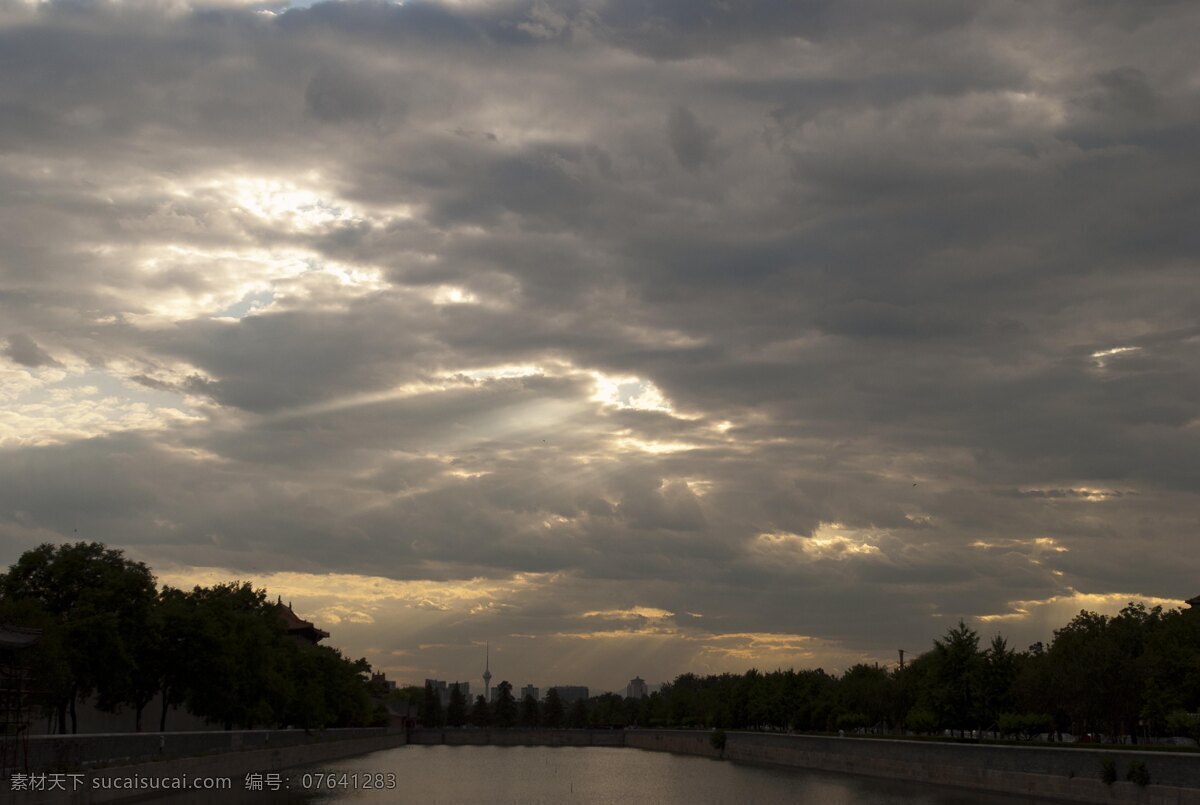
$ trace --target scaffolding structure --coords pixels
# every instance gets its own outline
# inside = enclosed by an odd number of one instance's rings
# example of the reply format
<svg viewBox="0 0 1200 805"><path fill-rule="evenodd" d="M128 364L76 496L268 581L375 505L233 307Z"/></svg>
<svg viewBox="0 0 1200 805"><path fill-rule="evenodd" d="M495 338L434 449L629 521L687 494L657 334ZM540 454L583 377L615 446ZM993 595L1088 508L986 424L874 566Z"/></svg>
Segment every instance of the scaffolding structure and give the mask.
<svg viewBox="0 0 1200 805"><path fill-rule="evenodd" d="M14 771L28 771L29 757L30 720L34 709L34 685L29 669L22 661L24 650L35 644L41 636L41 630L0 624L0 774L7 774Z"/></svg>

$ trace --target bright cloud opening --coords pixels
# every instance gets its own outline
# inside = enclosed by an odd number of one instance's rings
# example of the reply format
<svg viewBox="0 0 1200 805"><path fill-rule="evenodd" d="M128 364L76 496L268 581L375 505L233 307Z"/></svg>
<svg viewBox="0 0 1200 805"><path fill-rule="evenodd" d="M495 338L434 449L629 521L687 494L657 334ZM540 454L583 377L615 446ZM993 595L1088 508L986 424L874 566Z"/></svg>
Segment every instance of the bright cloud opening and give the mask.
<svg viewBox="0 0 1200 805"><path fill-rule="evenodd" d="M821 523L809 537L783 531L763 532L756 537L753 546L756 551L769 555L792 555L810 560L844 560L849 558L881 554L879 547L874 543L883 536L883 532L860 529L851 529L840 523Z"/></svg>
<svg viewBox="0 0 1200 805"><path fill-rule="evenodd" d="M1105 368L1109 359L1113 357L1141 350L1141 347L1118 347L1094 352L1091 355L1098 368Z"/></svg>
<svg viewBox="0 0 1200 805"><path fill-rule="evenodd" d="M626 609L596 610L583 613L582 618L597 618L609 620L628 620L661 619L673 617L674 613L668 610L652 607L637 606Z"/></svg>
<svg viewBox="0 0 1200 805"><path fill-rule="evenodd" d="M620 409L652 410L674 414L674 410L661 391L653 382L634 376L615 376L594 370L590 372L594 382L593 401Z"/></svg>

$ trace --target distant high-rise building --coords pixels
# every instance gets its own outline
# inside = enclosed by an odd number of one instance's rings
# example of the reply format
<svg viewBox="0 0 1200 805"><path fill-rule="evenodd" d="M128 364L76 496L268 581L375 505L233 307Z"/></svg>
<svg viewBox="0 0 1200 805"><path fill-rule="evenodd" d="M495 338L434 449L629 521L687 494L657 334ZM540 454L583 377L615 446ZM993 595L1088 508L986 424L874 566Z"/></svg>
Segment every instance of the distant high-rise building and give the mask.
<svg viewBox="0 0 1200 805"><path fill-rule="evenodd" d="M446 700L446 683L444 680L440 680L427 678L424 681L425 688L431 688L438 694L439 700L444 701Z"/></svg>
<svg viewBox="0 0 1200 805"><path fill-rule="evenodd" d="M521 698L523 701L525 697L532 697L535 701L539 700L540 689L532 685L526 685L521 690Z"/></svg>
<svg viewBox="0 0 1200 805"><path fill-rule="evenodd" d="M443 707L448 706L451 694L454 688L458 688L462 693L468 704L472 701L470 697L470 690L468 682L447 682L443 680L429 679L425 679L425 687L431 687L437 692L440 701Z"/></svg>
<svg viewBox="0 0 1200 805"><path fill-rule="evenodd" d="M556 691L561 701L565 704L573 703L578 700L585 700L589 698L589 690L587 686L554 686L550 689Z"/></svg>
<svg viewBox="0 0 1200 805"><path fill-rule="evenodd" d="M392 691L397 690L397 685L395 681L387 680L385 672L373 672L371 678L372 684L382 686L385 690Z"/></svg>
<svg viewBox="0 0 1200 805"><path fill-rule="evenodd" d="M628 684L626 690L626 697L638 699L648 696L648 687L645 681L639 677L634 677Z"/></svg>

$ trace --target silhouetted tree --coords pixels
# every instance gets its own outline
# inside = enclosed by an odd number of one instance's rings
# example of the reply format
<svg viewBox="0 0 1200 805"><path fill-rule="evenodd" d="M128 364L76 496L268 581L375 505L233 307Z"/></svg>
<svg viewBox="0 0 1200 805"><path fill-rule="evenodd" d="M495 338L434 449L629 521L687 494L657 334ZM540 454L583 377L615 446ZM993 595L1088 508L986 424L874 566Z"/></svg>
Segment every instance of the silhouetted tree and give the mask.
<svg viewBox="0 0 1200 805"><path fill-rule="evenodd" d="M543 711L543 716L542 720L544 725L551 728L559 728L563 726L565 719L564 706L558 691L552 688L548 691Z"/></svg>
<svg viewBox="0 0 1200 805"><path fill-rule="evenodd" d="M365 658L350 660L334 647L317 645L290 640L298 649L300 654L310 654L315 656L319 684L324 696L324 707L329 716L320 726L342 728L368 724L372 720L373 714L368 688L371 666Z"/></svg>
<svg viewBox="0 0 1200 805"><path fill-rule="evenodd" d="M1200 735L1200 722L1188 714L1200 709L1200 608L1169 612L1132 603L1113 618L1085 611L1057 631L1049 647L1037 642L1024 652L1013 651L999 635L981 652L978 635L961 621L935 642L931 650L912 658L901 671L860 663L835 679L821 669L699 676L685 673L634 708L628 700L618 709L608 695L591 699L591 724L639 723L654 726L819 731L870 725L897 727L920 733L982 729L1025 738L1051 731L1101 732L1113 739L1133 734L1139 721L1153 734ZM549 697L542 721L551 724ZM571 724L582 723L573 707Z"/></svg>
<svg viewBox="0 0 1200 805"><path fill-rule="evenodd" d="M523 698L521 705L521 715L520 720L521 726L530 728L537 727L540 721L539 704L532 696L527 694Z"/></svg>
<svg viewBox="0 0 1200 805"><path fill-rule="evenodd" d="M491 708L483 695L477 695L471 711L470 718L471 724L477 727L487 727L491 725L492 720Z"/></svg>
<svg viewBox="0 0 1200 805"><path fill-rule="evenodd" d="M621 727L626 725L624 705L624 699L615 693L604 693L591 699L589 703L589 721L591 725L599 727Z"/></svg>
<svg viewBox="0 0 1200 805"><path fill-rule="evenodd" d="M1083 611L1065 626L1055 631L1055 637L1048 653L1051 688L1055 698L1061 705L1069 719L1072 731L1079 733L1099 732L1106 719L1107 698L1111 695L1113 664L1106 655L1105 636L1109 619L1104 615Z"/></svg>
<svg viewBox="0 0 1200 805"><path fill-rule="evenodd" d="M1140 669L1145 678L1145 688L1143 694L1142 717L1154 734L1168 734L1200 740L1200 720L1186 714L1200 712L1200 608L1183 611L1172 611L1162 614L1160 622L1147 638Z"/></svg>
<svg viewBox="0 0 1200 805"><path fill-rule="evenodd" d="M315 673L315 664L302 664L298 675L289 654L290 646L275 608L266 602L265 590L255 590L249 582L232 582L207 588L197 587L190 594L194 607L195 629L192 635L191 649L193 653L186 703L190 711L227 729L277 723L287 709L296 682L303 682L309 673Z"/></svg>
<svg viewBox="0 0 1200 805"><path fill-rule="evenodd" d="M842 714L839 720L838 728L866 727L886 724L892 695L893 679L887 670L876 665L859 664L853 666L844 673L838 686L838 700Z"/></svg>
<svg viewBox="0 0 1200 805"><path fill-rule="evenodd" d="M1007 641L999 635L995 635L988 649L983 652L980 670L979 701L980 723L987 729L998 729L1001 714L1012 712L1014 706L1013 689L1019 666L1019 660L1015 652L1008 648Z"/></svg>
<svg viewBox="0 0 1200 805"><path fill-rule="evenodd" d="M0 596L13 601L31 601L52 621L58 644L62 650L62 686L54 703L59 732L65 732L69 715L72 733L77 732L76 701L95 693L100 708L112 709L123 703L135 704L139 713L149 697L145 695L146 679L154 674L137 672L153 663L154 639L141 637L152 630L151 619L157 591L154 577L145 564L126 559L122 551L110 549L99 543L81 542L56 546L47 543L24 553L0 578Z"/></svg>
<svg viewBox="0 0 1200 805"><path fill-rule="evenodd" d="M371 666L364 660L350 661L334 648L309 644L286 637L277 606L266 602L265 592L237 581L185 592L167 587L159 593L148 567L98 543L79 543L58 546L44 545L25 553L0 579L0 610L20 613L20 621L43 629L43 637L28 655L60 732L76 729L75 704L91 694L99 708L109 710L129 704L135 712L135 727L141 730L144 707L160 692L164 703L157 723L164 730L169 707L183 703L194 714L228 728L284 724L319 727L368 724L373 715L365 678Z"/></svg>
<svg viewBox="0 0 1200 805"><path fill-rule="evenodd" d="M169 708L183 704L196 669L192 659L192 653L197 643L200 626L196 614L195 602L186 592L170 587L164 587L159 593L157 606L158 632L158 671L160 675L161 709L159 715L159 731L166 731Z"/></svg>
<svg viewBox="0 0 1200 805"><path fill-rule="evenodd" d="M441 727L444 723L444 715L439 692L432 684L426 683L421 714L422 724L428 727Z"/></svg>
<svg viewBox="0 0 1200 805"><path fill-rule="evenodd" d="M587 702L583 699L578 699L572 704L568 718L568 726L572 728L585 728L589 726Z"/></svg>
<svg viewBox="0 0 1200 805"><path fill-rule="evenodd" d="M467 703L466 698L458 685L454 685L451 690L448 705L446 712L446 722L449 726L456 727L461 727L466 723L467 717Z"/></svg>
<svg viewBox="0 0 1200 805"><path fill-rule="evenodd" d="M497 727L508 728L516 726L518 715L518 707L512 692L512 685L505 680L497 684L493 713L494 722Z"/></svg>
<svg viewBox="0 0 1200 805"><path fill-rule="evenodd" d="M628 697L623 701L624 715L624 724L636 726L647 723L648 719L644 718L643 713L648 709L648 697Z"/></svg>
<svg viewBox="0 0 1200 805"><path fill-rule="evenodd" d="M934 642L934 657L932 679L933 687L932 697L935 710L943 726L962 732L978 725L979 683L981 657L978 648L979 634L968 628L961 619L957 626L949 630L943 638Z"/></svg>
<svg viewBox="0 0 1200 805"><path fill-rule="evenodd" d="M1017 671L1011 690L1016 715L1040 715L1050 720L1049 732L1055 732L1060 738L1062 731L1069 728L1070 722L1062 701L1055 694L1055 672L1047 647L1040 640L1030 646L1027 651L1016 655Z"/></svg>

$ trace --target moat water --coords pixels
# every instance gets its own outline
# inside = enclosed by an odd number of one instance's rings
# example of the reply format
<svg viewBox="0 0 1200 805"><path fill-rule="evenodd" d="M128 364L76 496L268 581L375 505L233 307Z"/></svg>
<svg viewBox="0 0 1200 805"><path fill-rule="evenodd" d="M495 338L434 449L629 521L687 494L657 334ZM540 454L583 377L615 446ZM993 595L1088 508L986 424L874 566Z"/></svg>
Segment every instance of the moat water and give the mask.
<svg viewBox="0 0 1200 805"><path fill-rule="evenodd" d="M1038 801L849 775L752 765L629 748L454 746L406 746L286 773L291 792L318 784L318 774L325 791L304 796L306 802L415 802L450 805L507 803L524 805L528 803L664 803L818 803L825 805L1007 805Z"/></svg>

